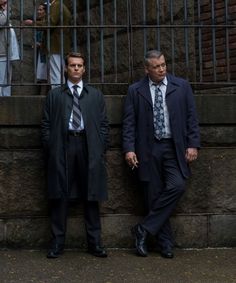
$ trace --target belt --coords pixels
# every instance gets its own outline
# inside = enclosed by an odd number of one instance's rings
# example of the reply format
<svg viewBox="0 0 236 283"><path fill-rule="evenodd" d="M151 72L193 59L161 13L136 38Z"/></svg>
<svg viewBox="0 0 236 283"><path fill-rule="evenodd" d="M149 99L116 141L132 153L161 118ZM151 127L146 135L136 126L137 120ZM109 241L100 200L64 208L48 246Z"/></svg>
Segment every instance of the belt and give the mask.
<svg viewBox="0 0 236 283"><path fill-rule="evenodd" d="M155 141L160 143L165 142L171 142L174 140L171 138L163 138L159 140L160 139L155 138Z"/></svg>
<svg viewBox="0 0 236 283"><path fill-rule="evenodd" d="M72 130L68 131L68 134L75 137L82 136L86 135L85 134L85 130L77 131L70 131Z"/></svg>

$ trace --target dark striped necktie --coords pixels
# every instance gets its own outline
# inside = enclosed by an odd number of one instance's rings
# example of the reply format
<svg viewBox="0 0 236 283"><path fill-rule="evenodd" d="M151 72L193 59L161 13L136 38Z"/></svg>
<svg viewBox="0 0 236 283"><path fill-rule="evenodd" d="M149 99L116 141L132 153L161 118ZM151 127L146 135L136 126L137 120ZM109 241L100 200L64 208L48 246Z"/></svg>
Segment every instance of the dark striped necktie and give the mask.
<svg viewBox="0 0 236 283"><path fill-rule="evenodd" d="M81 112L79 102L79 95L77 89L80 86L76 85L73 85L73 90L74 88L73 95L73 116L72 125L74 129L74 130L78 130L81 124Z"/></svg>

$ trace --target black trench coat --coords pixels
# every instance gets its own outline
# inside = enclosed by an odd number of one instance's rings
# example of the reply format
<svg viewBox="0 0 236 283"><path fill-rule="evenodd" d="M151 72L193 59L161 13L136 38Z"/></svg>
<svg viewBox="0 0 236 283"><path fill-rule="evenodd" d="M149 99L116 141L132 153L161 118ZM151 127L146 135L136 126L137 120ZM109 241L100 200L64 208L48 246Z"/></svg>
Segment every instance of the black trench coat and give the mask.
<svg viewBox="0 0 236 283"><path fill-rule="evenodd" d="M64 197L68 191L67 156L68 127L73 103L73 97L67 85L56 88L50 91L46 99L43 112L42 125L42 138L43 146L45 150L47 158L47 171L48 197L52 199ZM105 158L105 152L108 146L109 132L109 128L104 98L103 94L98 90L90 86L84 84L83 90L80 97L80 105L85 127L88 150L88 200L93 201L101 201L107 199L107 194Z"/></svg>

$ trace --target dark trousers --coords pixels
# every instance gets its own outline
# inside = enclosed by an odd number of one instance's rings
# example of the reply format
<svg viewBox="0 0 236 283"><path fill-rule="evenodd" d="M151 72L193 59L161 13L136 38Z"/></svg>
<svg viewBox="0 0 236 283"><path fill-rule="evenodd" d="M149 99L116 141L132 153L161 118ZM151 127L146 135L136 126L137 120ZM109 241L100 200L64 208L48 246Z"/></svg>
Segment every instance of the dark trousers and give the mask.
<svg viewBox="0 0 236 283"><path fill-rule="evenodd" d="M150 172L151 178L149 182L143 182L144 196L147 213L141 224L148 232L158 238L158 242L161 247L172 247L173 243L172 232L169 220L170 216L175 208L178 201L184 192L185 180L181 173L177 161L176 154L172 139L155 140L150 163Z"/></svg>
<svg viewBox="0 0 236 283"><path fill-rule="evenodd" d="M77 200L83 203L85 225L88 245L100 245L101 225L99 211L99 203L96 201L88 201L88 193L87 189L88 179L87 177L88 173L88 156L86 138L85 133L84 135L76 136L69 135L68 138L67 159L68 167L68 188L65 188L64 197L60 199L55 199L50 201L51 229L53 245L56 244L64 246L66 233L68 209L72 200Z"/></svg>
<svg viewBox="0 0 236 283"><path fill-rule="evenodd" d="M52 241L52 245L57 244L61 246L64 246L67 227L67 220L68 210L70 202L67 200L63 200L53 200L50 202L51 206L50 205L51 213L51 225ZM99 206L98 202L92 201L83 201L84 211L84 218L88 245L92 246L96 245L100 245L101 239L100 237L101 233L101 226L99 212Z"/></svg>

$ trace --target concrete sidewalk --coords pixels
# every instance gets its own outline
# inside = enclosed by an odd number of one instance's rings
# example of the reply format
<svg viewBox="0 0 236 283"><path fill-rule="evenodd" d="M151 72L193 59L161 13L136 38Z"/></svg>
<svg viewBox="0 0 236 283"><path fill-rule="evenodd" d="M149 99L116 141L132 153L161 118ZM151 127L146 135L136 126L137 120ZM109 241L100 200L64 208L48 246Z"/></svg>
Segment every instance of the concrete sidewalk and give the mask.
<svg viewBox="0 0 236 283"><path fill-rule="evenodd" d="M158 253L150 253L147 258L143 258L136 256L132 250L108 250L109 254L109 258L96 258L84 252L78 251L66 251L59 259L46 259L45 255L47 251L9 250L0 250L0 283L30 282L45 283L68 283L72 282L101 283L116 283L124 282L135 283L140 282L144 283L148 282L173 283L232 283L236 283L236 248L232 249L214 249L192 250L175 250L175 259L163 259Z"/></svg>

